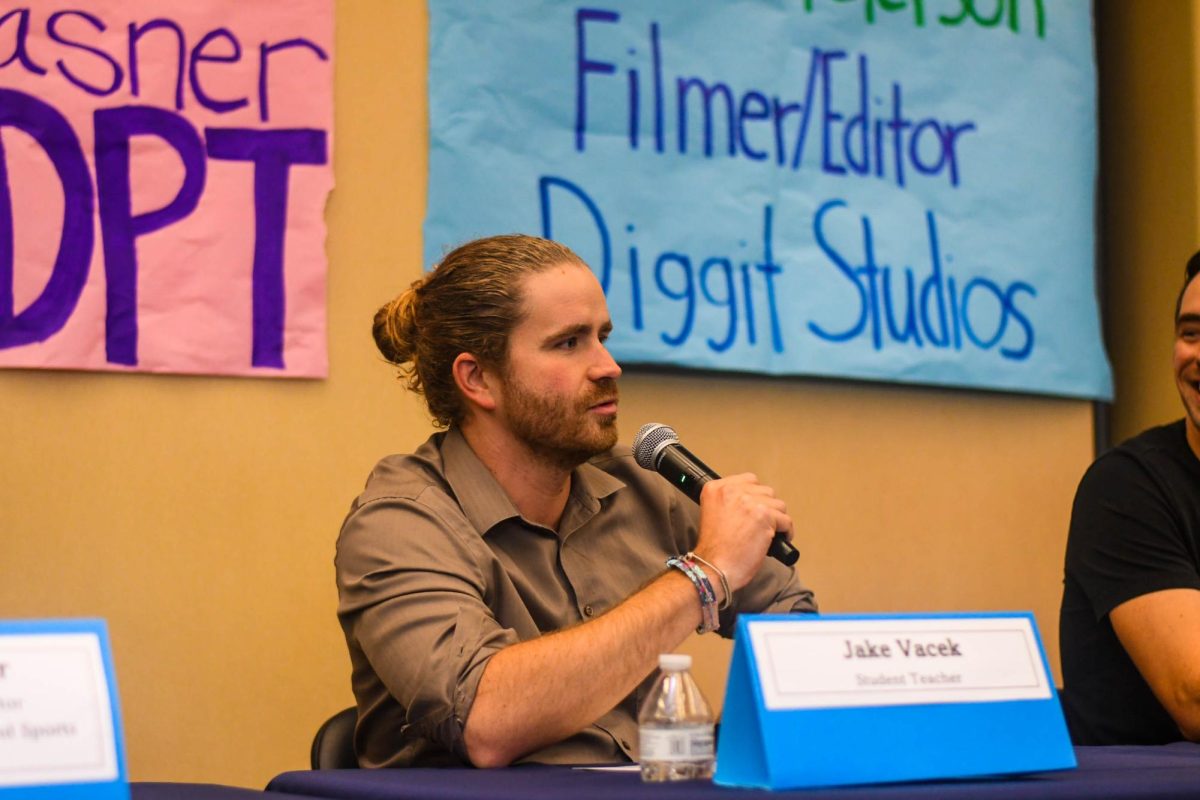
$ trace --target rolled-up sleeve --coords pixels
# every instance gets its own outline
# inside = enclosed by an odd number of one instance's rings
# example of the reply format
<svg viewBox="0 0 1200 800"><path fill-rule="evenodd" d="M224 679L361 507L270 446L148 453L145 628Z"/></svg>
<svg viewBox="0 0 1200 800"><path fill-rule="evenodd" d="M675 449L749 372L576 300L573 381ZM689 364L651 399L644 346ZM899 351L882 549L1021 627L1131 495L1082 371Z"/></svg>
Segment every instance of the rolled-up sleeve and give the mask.
<svg viewBox="0 0 1200 800"><path fill-rule="evenodd" d="M720 634L724 636L732 636L737 615L744 613L814 613L818 611L813 592L802 584L795 570L784 565L771 557L767 557L755 578L743 588L734 593L734 602L731 608L722 613Z"/></svg>
<svg viewBox="0 0 1200 800"><path fill-rule="evenodd" d="M343 525L335 560L339 593L339 614L354 660L356 647L366 665L355 664L355 671L373 673L403 710L405 736L431 740L465 760L461 733L487 660L499 650L519 640L515 632L500 626L486 600L493 587L487 574L493 560L478 534L461 518L452 518L427 497L370 499L355 508ZM354 676L361 714L372 711L363 707L363 683L372 680L370 674Z"/></svg>

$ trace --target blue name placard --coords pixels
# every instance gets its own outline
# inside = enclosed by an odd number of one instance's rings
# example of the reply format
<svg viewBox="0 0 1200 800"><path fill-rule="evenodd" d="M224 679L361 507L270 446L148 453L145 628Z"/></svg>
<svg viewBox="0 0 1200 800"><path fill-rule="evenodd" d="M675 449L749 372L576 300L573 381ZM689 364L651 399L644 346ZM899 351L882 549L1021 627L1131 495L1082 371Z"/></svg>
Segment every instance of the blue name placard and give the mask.
<svg viewBox="0 0 1200 800"><path fill-rule="evenodd" d="M129 800L130 795L124 753L117 691L106 625L102 620L53 620L49 621L0 621L0 800Z"/></svg>
<svg viewBox="0 0 1200 800"><path fill-rule="evenodd" d="M718 743L716 784L779 789L936 779L1069 769L1077 764L1033 616L1029 612L919 615L750 615L739 618Z"/></svg>

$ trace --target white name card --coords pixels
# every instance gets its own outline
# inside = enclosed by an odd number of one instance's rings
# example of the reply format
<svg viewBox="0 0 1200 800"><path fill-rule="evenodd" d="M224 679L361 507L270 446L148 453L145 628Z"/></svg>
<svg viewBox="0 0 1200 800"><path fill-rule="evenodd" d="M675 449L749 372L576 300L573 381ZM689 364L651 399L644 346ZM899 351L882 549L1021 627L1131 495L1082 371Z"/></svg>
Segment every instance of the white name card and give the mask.
<svg viewBox="0 0 1200 800"><path fill-rule="evenodd" d="M0 799L17 787L23 787L22 797L34 795L61 798L79 795L128 797L106 631L101 621L0 622Z"/></svg>
<svg viewBox="0 0 1200 800"><path fill-rule="evenodd" d="M780 621L756 621L748 627L754 645L765 706L768 710L1046 699L1052 695L1029 618L982 618L945 619L823 619L799 626Z"/></svg>

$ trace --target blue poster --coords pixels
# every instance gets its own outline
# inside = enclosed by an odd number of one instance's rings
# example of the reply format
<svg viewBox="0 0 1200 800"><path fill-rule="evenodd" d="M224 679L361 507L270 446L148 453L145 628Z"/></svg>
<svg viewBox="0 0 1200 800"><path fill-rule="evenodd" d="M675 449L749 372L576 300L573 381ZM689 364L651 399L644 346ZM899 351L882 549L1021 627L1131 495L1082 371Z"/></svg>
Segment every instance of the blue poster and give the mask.
<svg viewBox="0 0 1200 800"><path fill-rule="evenodd" d="M1085 0L617 0L577 3L556 0L430 0L430 169L424 257L429 268L451 247L478 236L521 231L563 241L588 262L604 285L615 329L608 343L619 362L782 375L811 375L1111 399L1111 373L1103 347L1095 289L1096 82L1090 3Z"/></svg>

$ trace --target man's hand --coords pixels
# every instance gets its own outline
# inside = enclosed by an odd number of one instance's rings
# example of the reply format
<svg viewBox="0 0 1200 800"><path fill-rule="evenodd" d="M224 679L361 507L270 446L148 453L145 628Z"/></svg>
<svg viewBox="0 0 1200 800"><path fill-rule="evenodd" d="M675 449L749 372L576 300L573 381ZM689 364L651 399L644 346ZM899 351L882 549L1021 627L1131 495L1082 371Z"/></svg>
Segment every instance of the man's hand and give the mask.
<svg viewBox="0 0 1200 800"><path fill-rule="evenodd" d="M793 530L793 523L782 500L776 497L773 489L759 482L753 473L742 473L706 483L701 493L701 522L696 554L724 571L732 592L745 586L761 568L767 550L777 531L785 532L790 540Z"/></svg>
<svg viewBox="0 0 1200 800"><path fill-rule="evenodd" d="M1117 636L1157 698L1174 720L1184 737L1192 741L1200 741L1200 590L1186 588L1157 591L1131 599L1113 609L1110 619Z"/></svg>

